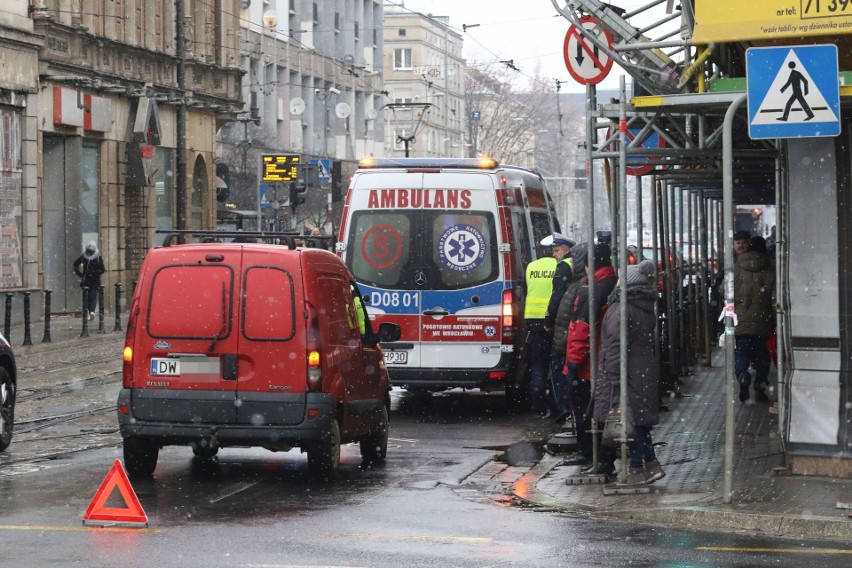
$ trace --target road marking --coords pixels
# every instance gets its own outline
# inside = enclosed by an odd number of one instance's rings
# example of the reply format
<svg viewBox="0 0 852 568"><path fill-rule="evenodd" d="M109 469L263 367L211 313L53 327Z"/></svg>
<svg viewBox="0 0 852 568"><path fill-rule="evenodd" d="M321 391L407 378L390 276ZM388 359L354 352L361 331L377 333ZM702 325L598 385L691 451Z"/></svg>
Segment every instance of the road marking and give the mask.
<svg viewBox="0 0 852 568"><path fill-rule="evenodd" d="M216 497L212 498L208 501L211 504L219 502L258 484L260 482L242 482L240 483L236 483L233 487L224 489Z"/></svg>
<svg viewBox="0 0 852 568"><path fill-rule="evenodd" d="M696 547L696 550L705 551L728 552L766 553L786 553L809 554L823 554L827 555L846 554L852 554L852 549L803 548L767 548L731 547L715 547L705 546L703 547Z"/></svg>
<svg viewBox="0 0 852 568"><path fill-rule="evenodd" d="M303 565L281 564L242 564L241 568L363 568L365 567L349 566L339 566L325 565L321 566L315 565Z"/></svg>
<svg viewBox="0 0 852 568"><path fill-rule="evenodd" d="M83 527L61 526L36 526L14 525L0 525L0 530L40 531L65 532L121 532L146 533L150 534L163 532L162 529L141 528L119 527Z"/></svg>
<svg viewBox="0 0 852 568"><path fill-rule="evenodd" d="M350 534L344 533L327 533L323 535L326 538L344 539L345 538L378 540L399 541L414 541L437 542L487 543L493 540L487 537L462 537L440 536L396 535L364 534L360 534L354 533Z"/></svg>

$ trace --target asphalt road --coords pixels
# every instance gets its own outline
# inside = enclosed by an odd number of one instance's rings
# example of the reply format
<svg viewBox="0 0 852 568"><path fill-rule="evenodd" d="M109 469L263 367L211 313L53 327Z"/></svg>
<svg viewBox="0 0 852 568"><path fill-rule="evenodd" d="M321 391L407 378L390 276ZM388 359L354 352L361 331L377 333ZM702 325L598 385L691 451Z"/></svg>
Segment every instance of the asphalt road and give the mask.
<svg viewBox="0 0 852 568"><path fill-rule="evenodd" d="M649 566L798 566L818 562L823 566L849 566L849 544L810 543L620 524L521 506L509 497L509 489L539 456L537 447L522 440L535 437L539 419L505 414L500 396L455 392L423 398L394 391L388 463L380 467L363 468L357 445L344 446L340 478L333 484L317 484L308 476L306 457L297 451L276 454L260 449L223 449L214 465L197 463L188 448L164 448L153 480L132 480L134 488L149 519L148 528L101 528L82 525L82 515L114 460L122 457L110 413L74 414L97 407L117 392L119 379L107 363L91 360L85 372L67 360L71 378L48 381L51 395L33 388L23 424L50 426L19 435L0 467L0 535L8 544L0 549L0 566L243 567L292 568L302 566L344 567ZM116 492L106 505L123 506ZM63 413L72 418L58 421Z"/></svg>

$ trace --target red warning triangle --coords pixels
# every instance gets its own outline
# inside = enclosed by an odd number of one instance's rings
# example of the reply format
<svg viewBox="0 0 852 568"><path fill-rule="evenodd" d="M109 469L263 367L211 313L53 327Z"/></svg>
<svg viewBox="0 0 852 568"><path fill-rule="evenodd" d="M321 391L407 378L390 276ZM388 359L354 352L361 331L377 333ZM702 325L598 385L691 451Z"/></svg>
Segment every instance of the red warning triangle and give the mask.
<svg viewBox="0 0 852 568"><path fill-rule="evenodd" d="M113 465L96 492L83 517L83 521L103 521L127 523L140 523L147 524L148 519L132 487L125 471L120 461L116 459ZM122 508L104 506L116 487L118 488L126 506Z"/></svg>

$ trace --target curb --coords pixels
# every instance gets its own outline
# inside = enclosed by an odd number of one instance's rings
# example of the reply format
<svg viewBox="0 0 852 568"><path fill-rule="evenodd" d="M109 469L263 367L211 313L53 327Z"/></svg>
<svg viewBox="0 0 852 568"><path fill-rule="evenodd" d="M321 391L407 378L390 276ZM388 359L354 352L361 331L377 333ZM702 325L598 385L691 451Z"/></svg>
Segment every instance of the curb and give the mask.
<svg viewBox="0 0 852 568"><path fill-rule="evenodd" d="M654 509L635 509L612 511L599 511L596 516L606 518L650 524L739 533L764 534L786 538L826 540L852 541L852 523L848 520L817 516L756 514L721 510L711 507L677 507Z"/></svg>
<svg viewBox="0 0 852 568"><path fill-rule="evenodd" d="M512 486L512 496L530 505L598 518L645 524L723 532L763 534L786 538L847 541L852 543L852 520L820 516L759 514L725 510L719 506L685 506L607 510L558 498L537 488L538 482L549 474L560 463L561 459L545 456Z"/></svg>

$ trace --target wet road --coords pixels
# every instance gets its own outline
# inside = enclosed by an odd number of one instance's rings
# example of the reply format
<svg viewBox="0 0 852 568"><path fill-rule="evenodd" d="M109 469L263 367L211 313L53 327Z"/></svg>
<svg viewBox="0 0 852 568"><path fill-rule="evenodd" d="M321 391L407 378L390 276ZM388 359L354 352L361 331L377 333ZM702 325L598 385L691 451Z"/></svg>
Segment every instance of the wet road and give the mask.
<svg viewBox="0 0 852 568"><path fill-rule="evenodd" d="M823 566L849 566L850 544L810 543L633 526L522 507L507 495L508 489L536 458L536 448L522 444L512 445L512 464L503 463L505 447L535 434L539 421L529 416L506 416L500 396L454 392L429 398L413 397L394 391L387 465L362 469L357 444L343 447L341 475L335 484L315 484L308 475L306 458L297 451L276 454L260 449L223 449L216 464L203 465L193 460L189 448L164 448L154 479L132 481L150 522L147 529L101 529L81 526L82 516L100 482L121 451L105 426L93 426L92 415L81 421L104 431L73 437L75 418L40 430L40 447L55 446L49 459L35 458L2 466L0 477L0 534L7 544L0 551L0 566L54 566L295 567L300 566L349 567L644 566L797 566L818 562ZM97 384L79 377L61 398L73 406L71 399L97 407L99 396L107 400L119 381ZM92 447L67 454L57 450L69 440L85 440ZM56 404L49 397L34 401L42 408ZM117 496L106 505L122 506Z"/></svg>

